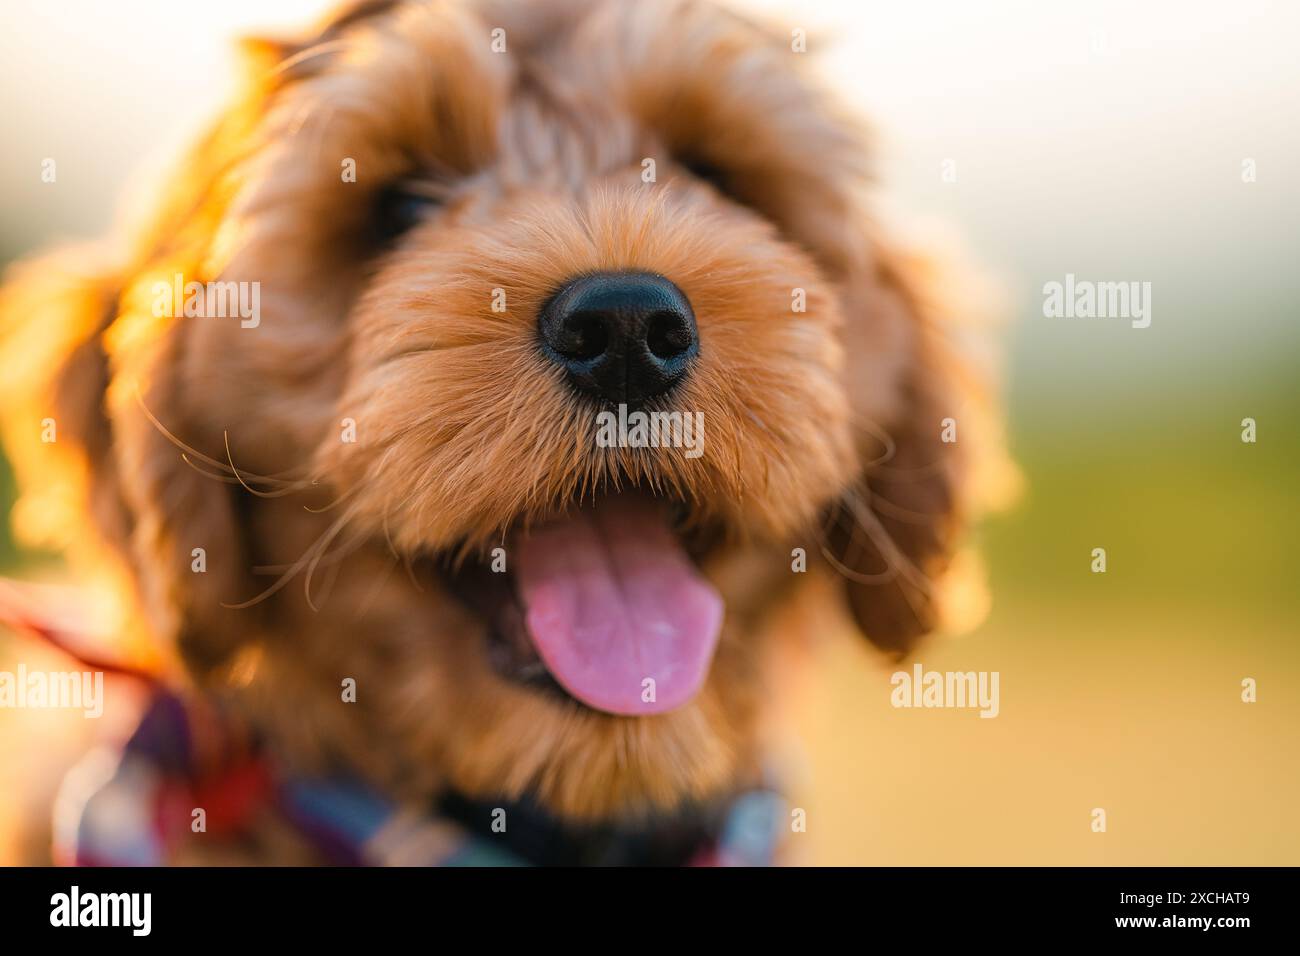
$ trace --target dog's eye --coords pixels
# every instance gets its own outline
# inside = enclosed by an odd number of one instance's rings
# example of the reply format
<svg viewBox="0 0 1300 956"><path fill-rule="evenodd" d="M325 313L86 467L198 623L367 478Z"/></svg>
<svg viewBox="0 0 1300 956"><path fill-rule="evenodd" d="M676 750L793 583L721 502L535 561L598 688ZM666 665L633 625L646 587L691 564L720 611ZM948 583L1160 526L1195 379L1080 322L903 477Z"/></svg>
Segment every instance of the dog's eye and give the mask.
<svg viewBox="0 0 1300 956"><path fill-rule="evenodd" d="M682 166L695 178L707 183L724 196L735 198L732 180L723 169L706 159L698 157L688 157L680 161Z"/></svg>
<svg viewBox="0 0 1300 956"><path fill-rule="evenodd" d="M376 197L373 216L374 231L378 241L385 243L395 240L425 220L441 203L441 197L422 184L401 183L385 187Z"/></svg>

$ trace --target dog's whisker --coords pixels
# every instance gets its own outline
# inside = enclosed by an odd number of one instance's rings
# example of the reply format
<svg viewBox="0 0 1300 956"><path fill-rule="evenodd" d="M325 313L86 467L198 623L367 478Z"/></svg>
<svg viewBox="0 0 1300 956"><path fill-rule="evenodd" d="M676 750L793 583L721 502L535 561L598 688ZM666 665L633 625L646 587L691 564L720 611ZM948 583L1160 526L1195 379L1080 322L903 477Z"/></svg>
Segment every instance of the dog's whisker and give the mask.
<svg viewBox="0 0 1300 956"><path fill-rule="evenodd" d="M857 509L853 506L860 502L857 492L851 489L845 492L844 499L837 508L832 509L828 525L824 525L820 551L835 570L847 579L859 583L873 585L886 583L895 579L898 574L898 568L890 559L893 543L883 526L864 524L858 520ZM863 572L852 567L863 554L863 535L872 542L885 565L885 570L878 572ZM848 539L842 557L834 553L825 541L832 531L832 526L845 528ZM880 538L884 538L886 543L882 545Z"/></svg>
<svg viewBox="0 0 1300 956"><path fill-rule="evenodd" d="M184 452L180 455L183 462L192 469L204 477L216 481L228 484L239 484L240 482L235 478L228 475L224 475L212 472L204 469L191 459L188 453Z"/></svg>
<svg viewBox="0 0 1300 956"><path fill-rule="evenodd" d="M221 462L206 455L182 441L166 428L157 418L148 407L144 400L137 382L134 394L141 409L156 430L175 446L195 459L220 470L225 470L226 466Z"/></svg>
<svg viewBox="0 0 1300 956"><path fill-rule="evenodd" d="M323 514L332 510L345 502L356 494L359 486L355 486L345 491L338 496L331 502L318 508L314 508L307 505L303 506L304 510L313 514Z"/></svg>
<svg viewBox="0 0 1300 956"><path fill-rule="evenodd" d="M860 495L855 494L848 497L849 503L859 527L863 529L870 537L888 563L895 568L907 581L924 594L932 593L935 583L917 567L897 544L881 522L878 516Z"/></svg>
<svg viewBox="0 0 1300 956"><path fill-rule="evenodd" d="M175 435L154 415L145 402L137 384L134 394L142 411L156 430L191 459L199 461L221 472L234 472L233 466L206 455L183 441ZM257 475L250 472L248 476L255 480L271 484L302 486L306 478L289 479L282 476L293 473L288 472L270 476ZM194 465L193 461L187 460L187 464ZM241 477L239 484L245 484Z"/></svg>
<svg viewBox="0 0 1300 956"><path fill-rule="evenodd" d="M893 477L905 477L910 476L925 477L941 471L945 466L943 459L936 459L924 465L907 467L889 464L897 455L897 442L886 430L864 418L860 417L854 425L858 430L866 432L884 445L884 452L877 458L864 462L864 470L870 473L887 474Z"/></svg>
<svg viewBox="0 0 1300 956"><path fill-rule="evenodd" d="M276 491L261 491L252 487L246 482L238 469L234 464L230 448L228 431L223 429L223 440L230 472L236 481L248 492L260 498L274 499L301 491L303 486L301 482L292 482Z"/></svg>
<svg viewBox="0 0 1300 956"><path fill-rule="evenodd" d="M319 43L298 52L282 60L268 71L266 75L267 79L273 79L295 68L323 55L334 53L346 49L346 44L340 40L331 40Z"/></svg>
<svg viewBox="0 0 1300 956"><path fill-rule="evenodd" d="M873 459L868 460L863 463L864 470L878 469L894 458L897 453L897 443L887 430L872 420L859 416L852 424L857 431L865 432L871 437L880 442L884 449L881 455Z"/></svg>
<svg viewBox="0 0 1300 956"><path fill-rule="evenodd" d="M333 552L323 552L308 570L304 586L304 594L309 607L317 612L332 591L345 560L354 554L357 550L370 536L364 531L360 531ZM326 575L320 590L323 599L318 602L312 596L312 579L317 569L323 565L326 569Z"/></svg>
<svg viewBox="0 0 1300 956"><path fill-rule="evenodd" d="M897 573L895 569L891 567L882 572L868 573L853 570L841 562L827 546L822 545L820 549L823 556L841 576L857 583L871 585L879 585L895 580Z"/></svg>
<svg viewBox="0 0 1300 956"><path fill-rule="evenodd" d="M303 505L303 510L312 514L324 514L347 502L359 493L361 486L353 485L340 492L334 499L327 504L316 507L309 505ZM316 477L311 478L305 485L303 490L319 486L328 474L328 470L321 468Z"/></svg>
<svg viewBox="0 0 1300 956"><path fill-rule="evenodd" d="M326 573L320 589L320 601L314 601L311 596L310 585L307 586L307 603L314 610L319 606L323 607L325 602L332 591L341 569L343 558L352 552L336 556L333 560L328 559L320 561L326 568Z"/></svg>
<svg viewBox="0 0 1300 956"><path fill-rule="evenodd" d="M874 510L886 516L896 520L912 524L927 524L943 516L947 513L941 509L929 512L920 511L897 504L873 489L872 493L872 501Z"/></svg>
<svg viewBox="0 0 1300 956"><path fill-rule="evenodd" d="M304 596L309 607L314 611L320 610L312 598L311 587L315 572L328 553L329 548L352 516L346 512L323 536L324 544L308 564L304 581ZM342 545L332 560L337 563L349 556L363 543L367 536L364 532L354 535L351 541Z"/></svg>
<svg viewBox="0 0 1300 956"><path fill-rule="evenodd" d="M222 602L221 607L238 610L248 608L263 602L284 588L294 576L309 565L329 544L342 528L352 517L352 513L345 513L330 526L304 553L300 558L291 565L279 579L263 591L246 601L233 604Z"/></svg>

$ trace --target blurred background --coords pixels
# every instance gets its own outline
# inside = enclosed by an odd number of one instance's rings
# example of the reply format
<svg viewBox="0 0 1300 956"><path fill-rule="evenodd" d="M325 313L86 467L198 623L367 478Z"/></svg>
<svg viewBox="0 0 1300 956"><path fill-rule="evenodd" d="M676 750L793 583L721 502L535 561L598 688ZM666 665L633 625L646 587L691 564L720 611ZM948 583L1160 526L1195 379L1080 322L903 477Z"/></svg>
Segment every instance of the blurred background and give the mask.
<svg viewBox="0 0 1300 956"><path fill-rule="evenodd" d="M878 167L890 209L906 223L940 223L1007 291L1006 327L986 333L1004 354L1003 392L1012 450L1026 480L1018 506L985 524L979 536L988 566L993 611L976 632L930 643L918 657L927 670L999 670L1001 716L983 721L973 711L892 709L888 668L842 627L825 636L792 726L794 804L807 810L808 832L794 837L802 862L830 864L1300 864L1300 596L1298 592L1300 369L1300 127L1299 6L1284 2L872 3L732 2L809 33L828 79L882 134ZM296 27L328 7L318 0L204 3L8 0L0 45L0 262L54 241L103 235L131 182L146 184L233 88L232 36ZM52 711L0 710L0 863L42 860L49 838L29 818L45 819L56 772L109 726ZM1152 325L1136 330L1124 319L1044 319L1042 285L1070 273L1082 279L1152 283ZM6 527L0 530L0 574L57 581L58 556L17 551ZM56 657L0 627L0 669L68 667ZM0 460L0 510L10 510L13 480ZM1108 573L1090 573L1092 548L1107 548ZM43 158L58 159L58 184L41 183ZM1092 808L1107 809L1107 833L1090 831ZM1241 681L1257 680L1258 703L1241 703ZM1244 417L1258 421L1258 442L1240 441Z"/></svg>

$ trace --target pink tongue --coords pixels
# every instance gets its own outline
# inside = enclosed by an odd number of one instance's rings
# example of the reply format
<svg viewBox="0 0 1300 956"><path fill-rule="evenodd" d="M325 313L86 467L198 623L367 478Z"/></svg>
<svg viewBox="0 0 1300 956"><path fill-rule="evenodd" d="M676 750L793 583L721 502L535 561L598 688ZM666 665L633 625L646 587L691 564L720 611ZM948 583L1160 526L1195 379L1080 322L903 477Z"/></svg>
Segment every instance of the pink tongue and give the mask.
<svg viewBox="0 0 1300 956"><path fill-rule="evenodd" d="M594 708L615 714L642 715L666 712L687 703L704 683L720 630L724 604L715 590L700 576L653 503L643 499L621 496L602 500L597 508L539 529L522 538L515 549L515 570L528 630L538 652L552 675L571 695Z"/></svg>

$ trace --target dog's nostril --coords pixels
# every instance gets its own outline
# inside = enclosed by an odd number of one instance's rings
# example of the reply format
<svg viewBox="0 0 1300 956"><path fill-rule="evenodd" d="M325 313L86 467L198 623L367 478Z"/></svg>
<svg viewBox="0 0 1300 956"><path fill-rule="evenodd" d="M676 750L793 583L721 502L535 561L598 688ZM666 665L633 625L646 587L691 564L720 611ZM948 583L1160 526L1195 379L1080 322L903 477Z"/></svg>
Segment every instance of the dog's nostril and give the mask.
<svg viewBox="0 0 1300 956"><path fill-rule="evenodd" d="M681 315L667 311L660 311L651 316L647 324L646 344L653 355L666 361L680 357L689 351L694 341L692 330L688 328Z"/></svg>
<svg viewBox="0 0 1300 956"><path fill-rule="evenodd" d="M574 314L559 331L555 345L555 351L567 358L579 361L589 361L605 353L609 344L609 335L603 316L597 313L583 313Z"/></svg>
<svg viewBox="0 0 1300 956"><path fill-rule="evenodd" d="M569 282L542 307L538 319L542 350L553 362L565 369L571 386L612 404L637 405L672 388L684 378L700 348L694 314L683 292L668 279L652 273L592 273Z"/></svg>

